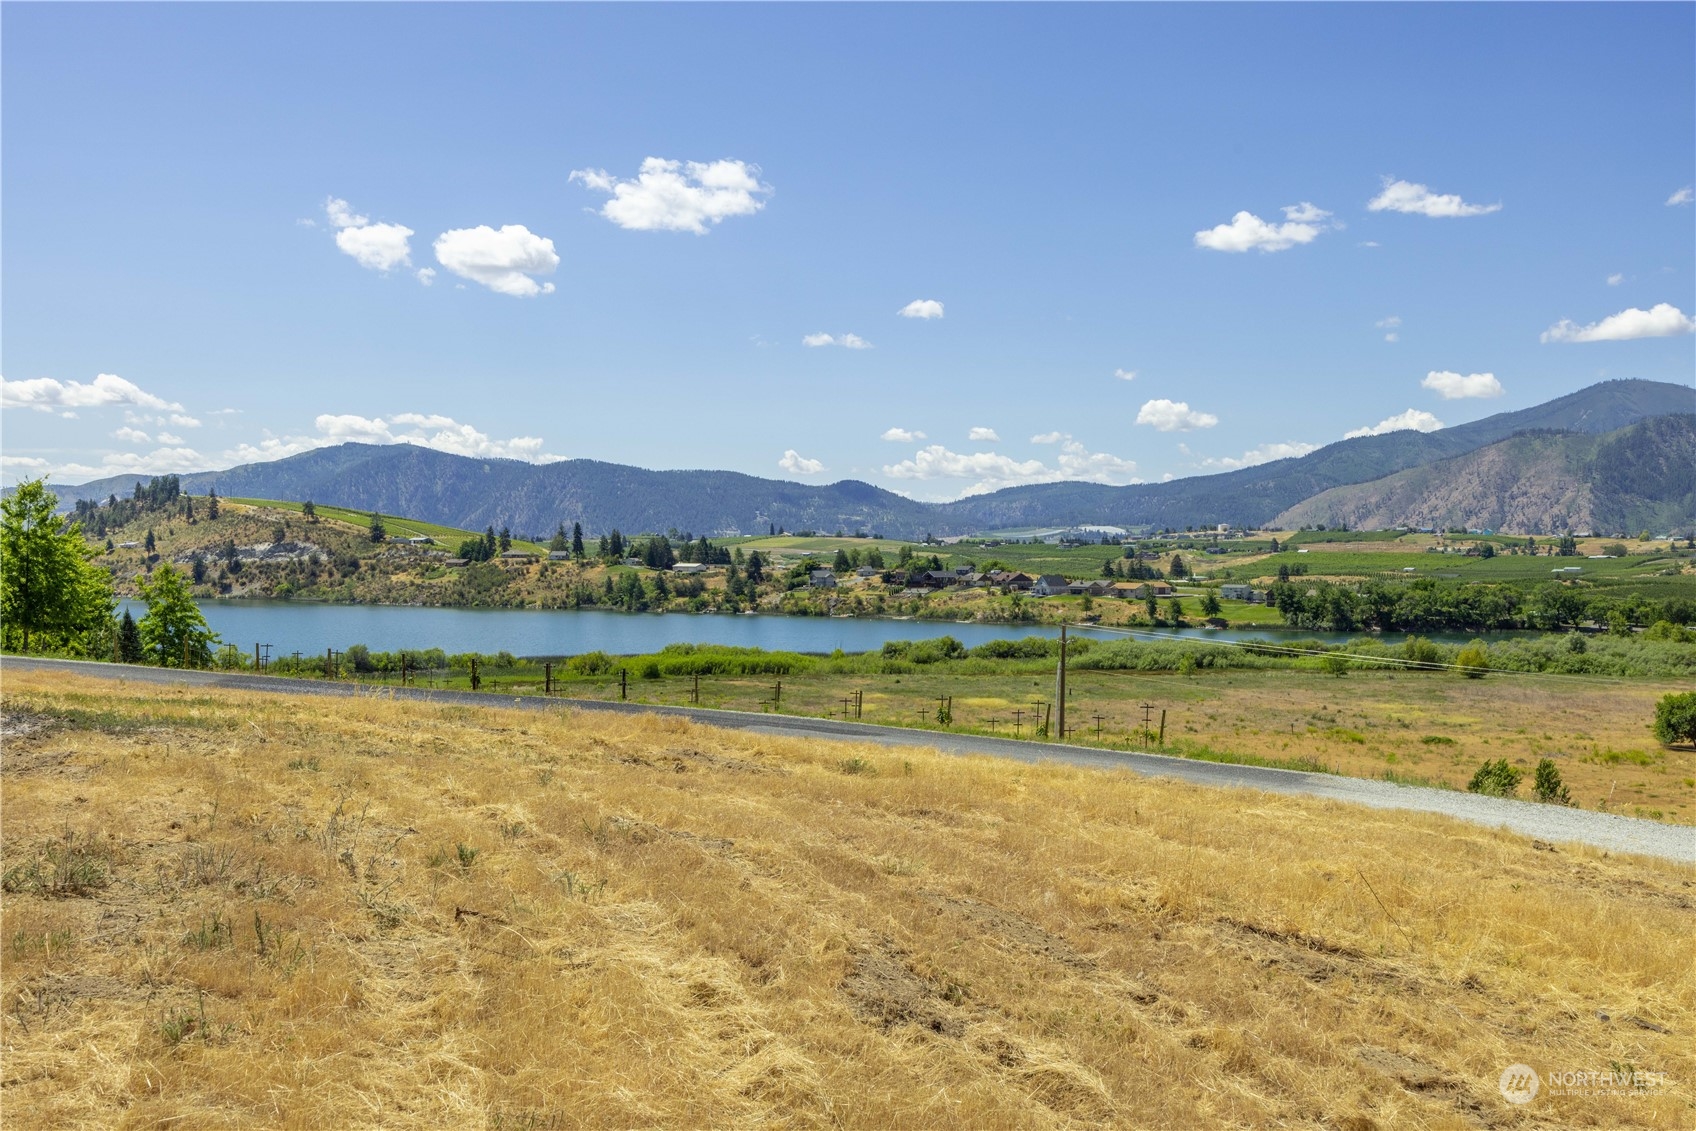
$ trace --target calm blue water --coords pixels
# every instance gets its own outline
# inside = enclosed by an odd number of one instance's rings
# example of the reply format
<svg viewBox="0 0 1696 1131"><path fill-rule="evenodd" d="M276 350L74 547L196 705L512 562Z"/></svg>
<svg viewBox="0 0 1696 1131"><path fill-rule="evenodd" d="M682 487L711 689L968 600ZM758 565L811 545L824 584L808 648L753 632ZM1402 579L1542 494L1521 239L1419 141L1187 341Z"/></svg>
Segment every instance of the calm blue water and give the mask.
<svg viewBox="0 0 1696 1131"><path fill-rule="evenodd" d="M227 643L249 652L255 643L271 644L271 655L318 654L360 642L376 652L439 647L451 653L507 651L520 656L572 655L598 650L613 654L652 653L672 643L710 643L812 653L874 651L890 640L919 640L951 635L969 647L996 639L1059 635L1054 627L878 619L845 619L750 615L627 614L598 610L571 611L463 609L245 600L200 602L210 627ZM1181 635L1198 639L1319 639L1340 642L1349 635L1279 630L1213 630L1179 629ZM1073 627L1072 634L1117 639L1121 634ZM125 602L137 619L146 612L142 602Z"/></svg>

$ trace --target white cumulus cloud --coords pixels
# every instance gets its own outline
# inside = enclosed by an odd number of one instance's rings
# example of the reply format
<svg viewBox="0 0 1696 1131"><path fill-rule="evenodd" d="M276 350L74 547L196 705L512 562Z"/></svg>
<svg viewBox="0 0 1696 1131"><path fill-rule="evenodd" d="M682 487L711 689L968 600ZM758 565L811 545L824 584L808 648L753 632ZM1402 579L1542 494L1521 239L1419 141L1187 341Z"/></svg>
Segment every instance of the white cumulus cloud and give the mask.
<svg viewBox="0 0 1696 1131"><path fill-rule="evenodd" d="M1404 412L1388 418L1375 425L1352 430L1345 434L1345 440L1365 436L1373 436L1401 430L1414 430L1422 432L1429 432L1444 428L1443 423L1431 413L1410 408Z"/></svg>
<svg viewBox="0 0 1696 1131"><path fill-rule="evenodd" d="M940 319L944 317L944 305L940 301L928 299L913 300L897 313L902 317L928 320L933 319Z"/></svg>
<svg viewBox="0 0 1696 1131"><path fill-rule="evenodd" d="M1241 457L1229 457L1207 458L1202 461L1203 467L1234 470L1283 459L1300 457L1318 449L1320 445L1300 441L1294 442L1271 442L1245 452Z"/></svg>
<svg viewBox="0 0 1696 1131"><path fill-rule="evenodd" d="M881 439L890 442L910 443L927 438L923 431L905 429L898 427L891 427L881 434Z"/></svg>
<svg viewBox="0 0 1696 1131"><path fill-rule="evenodd" d="M971 427L967 439L972 442L1000 442L1000 437L992 427Z"/></svg>
<svg viewBox="0 0 1696 1131"><path fill-rule="evenodd" d="M1116 368L1114 372L1114 376L1119 379L1127 382L1135 380L1138 375L1138 371L1121 368Z"/></svg>
<svg viewBox="0 0 1696 1131"><path fill-rule="evenodd" d="M1696 189L1690 186L1686 186L1675 191L1664 203L1668 206L1675 206L1689 204L1696 199Z"/></svg>
<svg viewBox="0 0 1696 1131"><path fill-rule="evenodd" d="M1472 398L1485 399L1502 396L1506 390L1492 373L1477 373L1465 375L1450 371L1430 371L1420 384L1423 388L1437 392L1440 397L1447 400Z"/></svg>
<svg viewBox="0 0 1696 1131"><path fill-rule="evenodd" d="M1606 283L1610 286L1618 286L1623 282L1624 278L1623 273L1615 273L1607 276Z"/></svg>
<svg viewBox="0 0 1696 1131"><path fill-rule="evenodd" d="M1031 436L1029 442L1036 444L1049 444L1061 442L1070 438L1069 434L1058 431L1052 431Z"/></svg>
<svg viewBox="0 0 1696 1131"><path fill-rule="evenodd" d="M1442 218L1475 216L1496 212L1502 208L1501 204L1480 205L1467 203L1459 195L1434 193L1426 185L1385 177L1382 191L1367 204L1370 211L1390 211Z"/></svg>
<svg viewBox="0 0 1696 1131"><path fill-rule="evenodd" d="M795 449L787 449L778 462L778 466L783 470L792 474L801 475L809 475L821 473L825 470L825 465L819 460L802 457Z"/></svg>
<svg viewBox="0 0 1696 1131"><path fill-rule="evenodd" d="M0 377L0 407L26 407L46 412L115 406L130 406L165 411L181 412L183 407L142 390L132 382L112 374L98 374L92 382L85 384L77 381L61 382L52 378L38 378L14 381Z"/></svg>
<svg viewBox="0 0 1696 1131"><path fill-rule="evenodd" d="M417 270L416 277L420 284L427 287L432 285L437 274L434 268L425 267Z"/></svg>
<svg viewBox="0 0 1696 1131"><path fill-rule="evenodd" d="M957 497L983 494L1011 486L1077 480L1119 485L1135 482L1136 463L1107 453L1091 452L1081 442L1062 436L1060 452L1053 467L1038 459L1020 460L995 452L955 452L938 443L922 449L908 459L883 467L884 473L896 479L917 480L973 480Z"/></svg>
<svg viewBox="0 0 1696 1131"><path fill-rule="evenodd" d="M1660 303L1646 311L1638 308L1630 308L1584 327L1564 319L1540 335L1541 342L1583 342L1620 341L1644 338L1676 336L1696 330L1696 321L1671 304Z"/></svg>
<svg viewBox="0 0 1696 1131"><path fill-rule="evenodd" d="M525 435L501 440L445 415L406 412L386 417L366 417L355 414L319 414L314 421L315 435L268 436L256 444L245 442L224 454L226 463L266 462L323 447L349 442L376 444L409 444L468 457L514 459L534 463L554 462L567 457L542 451L542 439Z"/></svg>
<svg viewBox="0 0 1696 1131"><path fill-rule="evenodd" d="M1195 247L1225 252L1243 253L1252 250L1275 252L1311 242L1325 229L1323 220L1331 214L1304 202L1300 205L1285 207L1286 221L1280 224L1271 223L1245 210L1237 212L1229 223L1193 234Z"/></svg>
<svg viewBox="0 0 1696 1131"><path fill-rule="evenodd" d="M1212 414L1192 410L1186 402L1176 402L1164 398L1149 400L1141 406L1135 422L1140 425L1149 425L1162 432L1185 431L1212 427L1218 424L1218 417Z"/></svg>
<svg viewBox="0 0 1696 1131"><path fill-rule="evenodd" d="M837 335L822 332L805 335L802 340L803 345L813 348L831 346L836 346L851 349L868 349L873 348L870 342L852 333Z"/></svg>
<svg viewBox="0 0 1696 1131"><path fill-rule="evenodd" d="M759 180L759 167L739 160L721 160L707 163L646 157L635 179L620 180L601 169L573 170L567 180L581 183L590 190L612 194L598 213L624 229L650 231L688 231L700 235L727 218L757 214L774 190Z"/></svg>
<svg viewBox="0 0 1696 1131"><path fill-rule="evenodd" d="M503 225L498 231L484 224L474 228L450 230L437 237L433 247L438 262L452 273L479 283L500 294L516 297L531 297L554 292L553 283L539 283L531 276L551 274L561 262L551 239L536 235L523 225Z"/></svg>
<svg viewBox="0 0 1696 1131"><path fill-rule="evenodd" d="M354 213L347 201L332 197L326 200L325 211L331 225L337 230L334 237L338 248L351 257L363 267L385 273L398 266L410 266L409 238L415 233L401 224L373 223L366 216Z"/></svg>
<svg viewBox="0 0 1696 1131"><path fill-rule="evenodd" d="M151 443L151 438L148 433L128 426L118 428L113 434L114 437L127 443L138 444Z"/></svg>

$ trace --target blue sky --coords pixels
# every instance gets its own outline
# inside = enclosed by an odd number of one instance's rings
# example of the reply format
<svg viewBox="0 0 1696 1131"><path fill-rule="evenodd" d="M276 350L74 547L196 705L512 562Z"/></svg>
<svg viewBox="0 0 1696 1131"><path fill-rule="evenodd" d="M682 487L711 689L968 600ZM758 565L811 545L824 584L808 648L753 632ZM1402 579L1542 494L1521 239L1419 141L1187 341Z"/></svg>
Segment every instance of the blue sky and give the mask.
<svg viewBox="0 0 1696 1131"><path fill-rule="evenodd" d="M469 454L719 468L816 483L857 477L928 500L1060 477L1124 483L1203 473L1310 449L1366 428L1453 425L1623 376L1692 383L1696 230L1696 10L1689 5L843 5L7 5L3 8L3 443L6 481L217 468L348 439L418 442Z"/></svg>

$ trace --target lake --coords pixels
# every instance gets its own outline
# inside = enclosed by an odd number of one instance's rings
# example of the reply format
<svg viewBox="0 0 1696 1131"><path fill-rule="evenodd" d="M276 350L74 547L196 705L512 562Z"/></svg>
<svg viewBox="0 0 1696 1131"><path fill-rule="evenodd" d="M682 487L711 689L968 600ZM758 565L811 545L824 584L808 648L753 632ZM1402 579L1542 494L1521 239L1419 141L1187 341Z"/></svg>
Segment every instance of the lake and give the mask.
<svg viewBox="0 0 1696 1131"><path fill-rule="evenodd" d="M951 635L968 646L1031 635L1056 638L1059 629L1049 626L871 618L831 618L713 614L630 614L599 610L517 610L333 604L281 601L240 600L199 602L209 625L225 642L251 654L254 643L269 644L272 658L298 651L310 655L359 643L379 652L439 647L450 653L506 651L519 656L573 655L598 650L613 654L650 653L674 643L716 644L813 653L872 651L892 640L919 640ZM1353 634L1256 628L1220 630L1191 628L1162 631L1200 640L1321 640L1334 643L1352 638ZM1123 633L1082 627L1071 627L1071 634L1101 639L1123 639ZM146 611L142 602L124 602L138 620Z"/></svg>

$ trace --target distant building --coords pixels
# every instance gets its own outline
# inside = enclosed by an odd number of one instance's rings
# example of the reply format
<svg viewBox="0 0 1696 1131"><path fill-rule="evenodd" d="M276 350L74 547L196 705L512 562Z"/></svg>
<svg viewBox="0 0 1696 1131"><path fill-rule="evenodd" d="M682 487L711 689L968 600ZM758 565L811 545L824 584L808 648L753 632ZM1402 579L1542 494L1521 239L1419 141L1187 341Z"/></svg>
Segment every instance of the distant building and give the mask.
<svg viewBox="0 0 1696 1131"><path fill-rule="evenodd" d="M707 572L708 568L705 564L692 562L679 562L672 567L672 571L679 574L701 574Z"/></svg>
<svg viewBox="0 0 1696 1131"><path fill-rule="evenodd" d="M874 567L868 566L861 566L856 569L856 576L863 578L870 578L878 575L880 571Z"/></svg>
<svg viewBox="0 0 1696 1131"><path fill-rule="evenodd" d="M829 588L835 588L839 585L837 579L832 569L815 569L810 572L809 583L812 587Z"/></svg>
<svg viewBox="0 0 1696 1131"><path fill-rule="evenodd" d="M504 563L525 564L537 561L539 556L533 552L517 550L509 550L499 555L499 560Z"/></svg>
<svg viewBox="0 0 1696 1131"><path fill-rule="evenodd" d="M1046 597L1058 595L1066 595L1070 588L1070 581L1061 575L1040 575L1031 587L1032 594L1037 597Z"/></svg>
<svg viewBox="0 0 1696 1131"><path fill-rule="evenodd" d="M1252 602L1255 598L1255 592L1251 585L1225 584L1220 587L1219 593L1222 599Z"/></svg>
<svg viewBox="0 0 1696 1131"><path fill-rule="evenodd" d="M449 568L465 568L469 563L469 559L456 557L447 559L442 563Z"/></svg>
<svg viewBox="0 0 1696 1131"><path fill-rule="evenodd" d="M567 550L556 550L548 552L547 557L549 561L567 561L572 560L573 556L571 552Z"/></svg>
<svg viewBox="0 0 1696 1131"><path fill-rule="evenodd" d="M421 535L415 535L404 539L405 542L412 545L429 545L434 544L435 540L429 536Z"/></svg>

